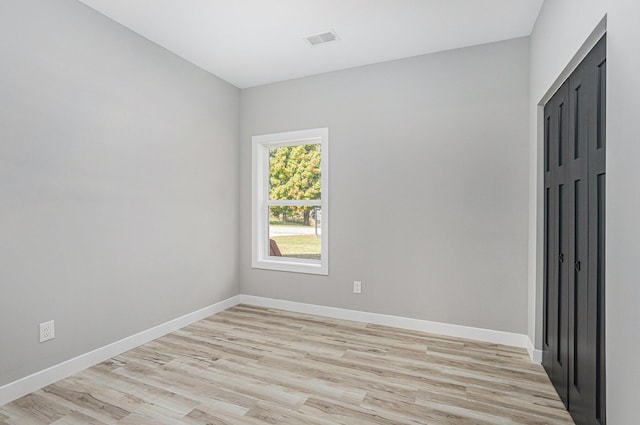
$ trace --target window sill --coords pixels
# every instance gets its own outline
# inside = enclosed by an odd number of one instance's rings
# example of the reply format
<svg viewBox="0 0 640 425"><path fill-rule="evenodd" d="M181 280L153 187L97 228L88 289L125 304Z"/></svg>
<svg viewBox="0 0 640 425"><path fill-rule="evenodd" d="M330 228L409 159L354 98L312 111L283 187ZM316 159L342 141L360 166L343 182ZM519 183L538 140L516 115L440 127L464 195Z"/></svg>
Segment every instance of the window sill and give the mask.
<svg viewBox="0 0 640 425"><path fill-rule="evenodd" d="M257 269L262 269L278 271L300 273L322 275L328 275L328 270L327 263L323 264L319 262L311 260L306 261L302 260L267 259L260 260L254 260L252 263L252 268Z"/></svg>

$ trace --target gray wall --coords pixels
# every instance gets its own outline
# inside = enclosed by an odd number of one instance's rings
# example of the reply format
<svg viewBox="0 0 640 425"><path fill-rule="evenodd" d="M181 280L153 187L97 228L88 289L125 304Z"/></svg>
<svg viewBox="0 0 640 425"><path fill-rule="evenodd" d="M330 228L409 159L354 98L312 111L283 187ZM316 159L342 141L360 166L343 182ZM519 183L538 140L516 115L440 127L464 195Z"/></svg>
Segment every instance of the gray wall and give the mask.
<svg viewBox="0 0 640 425"><path fill-rule="evenodd" d="M531 70L532 110L557 77L606 13L607 17L607 153L606 291L607 424L622 425L638 423L640 368L640 270L637 263L640 250L640 237L638 184L640 180L640 121L637 116L640 102L640 85L638 81L640 58L638 54L640 3L628 0L546 0L531 38L532 66ZM537 204L533 201L529 211L536 227L542 226L542 218ZM537 164L532 162L533 187L537 194L541 190L536 183ZM535 150L540 139L534 132L531 138L531 149ZM532 284L539 287L541 280L532 269ZM540 315L533 314L532 320L540 324ZM529 256L537 255L534 249Z"/></svg>
<svg viewBox="0 0 640 425"><path fill-rule="evenodd" d="M243 90L241 94L241 291L246 294L520 333L527 331L527 303L528 119L528 38L523 38L352 69ZM251 139L252 135L328 126L330 134L330 185L331 221L328 277L251 269ZM363 281L363 294L352 294L352 280Z"/></svg>
<svg viewBox="0 0 640 425"><path fill-rule="evenodd" d="M0 3L0 385L239 293L238 266L238 136L239 90L151 43L73 0L14 0ZM57 339L38 344L38 322L55 319Z"/></svg>

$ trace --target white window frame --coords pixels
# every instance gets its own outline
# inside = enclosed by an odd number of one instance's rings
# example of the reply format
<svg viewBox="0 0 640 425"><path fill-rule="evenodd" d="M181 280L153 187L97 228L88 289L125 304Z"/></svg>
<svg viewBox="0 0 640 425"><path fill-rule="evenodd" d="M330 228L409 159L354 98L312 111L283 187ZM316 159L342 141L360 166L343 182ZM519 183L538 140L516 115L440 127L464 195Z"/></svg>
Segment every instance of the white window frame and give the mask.
<svg viewBox="0 0 640 425"><path fill-rule="evenodd" d="M329 217L329 177L328 173L329 167L328 128L313 129L255 136L252 137L252 268L324 275L328 275ZM299 200L293 201L269 200L269 149L277 147L301 145L319 144L321 149L321 200ZM321 248L321 259L317 260L270 256L269 243L269 206L320 206L322 211Z"/></svg>

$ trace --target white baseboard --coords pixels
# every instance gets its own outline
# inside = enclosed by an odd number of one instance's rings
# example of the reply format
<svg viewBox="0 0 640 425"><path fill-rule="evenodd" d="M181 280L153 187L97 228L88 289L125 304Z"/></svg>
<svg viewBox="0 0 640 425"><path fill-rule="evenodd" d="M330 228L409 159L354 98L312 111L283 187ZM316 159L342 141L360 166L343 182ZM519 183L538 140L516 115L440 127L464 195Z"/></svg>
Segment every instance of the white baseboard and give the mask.
<svg viewBox="0 0 640 425"><path fill-rule="evenodd" d="M533 363L540 364L542 363L542 350L535 349L533 343L530 338L527 337L527 347L526 347L530 357Z"/></svg>
<svg viewBox="0 0 640 425"><path fill-rule="evenodd" d="M533 348L533 344L527 335L443 323L417 319L295 302L248 295L237 295L141 332L48 368L0 387L0 406L92 366L212 315L218 313L241 303L308 314L400 328L511 346L526 348L534 363L541 363L542 352Z"/></svg>
<svg viewBox="0 0 640 425"><path fill-rule="evenodd" d="M463 326L410 318L352 310L280 300L240 294L241 303L314 315L394 327L474 340L511 346L528 349L529 339L527 335L499 331L487 329Z"/></svg>
<svg viewBox="0 0 640 425"><path fill-rule="evenodd" d="M0 387L0 406L10 402L30 393L92 366L137 347L200 320L234 306L240 302L240 296L238 295L169 321L149 329L68 360L23 378Z"/></svg>

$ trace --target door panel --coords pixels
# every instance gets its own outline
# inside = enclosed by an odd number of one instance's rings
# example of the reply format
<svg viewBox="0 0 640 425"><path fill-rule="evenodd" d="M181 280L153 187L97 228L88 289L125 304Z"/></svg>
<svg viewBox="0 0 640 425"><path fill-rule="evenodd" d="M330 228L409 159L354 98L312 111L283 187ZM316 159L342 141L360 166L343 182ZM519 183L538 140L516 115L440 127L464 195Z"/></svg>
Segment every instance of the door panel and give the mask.
<svg viewBox="0 0 640 425"><path fill-rule="evenodd" d="M545 233L546 239L544 297L548 302L544 310L544 337L543 364L563 402L567 405L568 399L568 295L568 270L567 256L569 244L565 229L569 223L569 216L567 190L567 161L570 155L569 130L568 84L565 83L545 107L545 140L546 154L545 190L548 202L545 206Z"/></svg>
<svg viewBox="0 0 640 425"><path fill-rule="evenodd" d="M584 60L569 78L570 114L570 137L573 150L571 162L569 166L573 188L571 206L573 213L571 226L568 232L570 243L570 264L574 265L570 275L569 308L569 408L574 416L587 416L589 394L593 394L594 377L589 346L589 292L587 276L588 270L588 179L587 175L588 155L589 112L595 91L588 60Z"/></svg>
<svg viewBox="0 0 640 425"><path fill-rule="evenodd" d="M590 110L589 123L588 160L589 197L588 201L589 215L588 285L589 303L588 325L589 329L587 345L589 349L588 367L590 367L592 383L581 410L585 413L582 417L575 416L578 423L602 425L606 423L605 384L605 325L604 321L605 283L605 212L606 170L605 165L606 127L606 40L602 39L588 56L589 77L593 87L593 106Z"/></svg>

